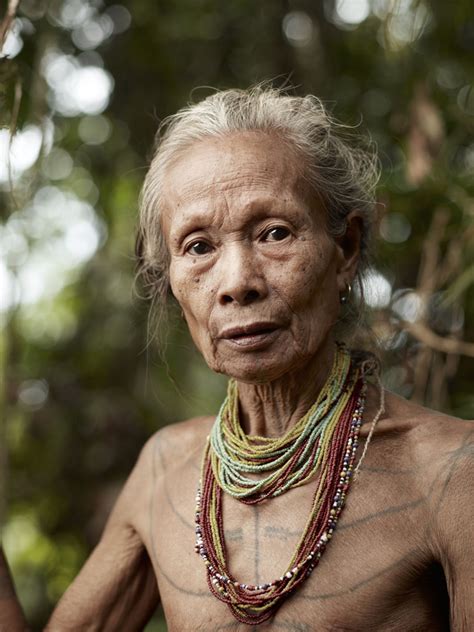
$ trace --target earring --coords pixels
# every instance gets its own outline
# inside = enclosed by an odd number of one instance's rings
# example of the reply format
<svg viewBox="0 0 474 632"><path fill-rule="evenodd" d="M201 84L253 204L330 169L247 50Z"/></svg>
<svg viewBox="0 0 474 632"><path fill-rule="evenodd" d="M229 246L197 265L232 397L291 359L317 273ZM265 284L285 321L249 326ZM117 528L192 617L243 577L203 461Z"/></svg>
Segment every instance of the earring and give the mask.
<svg viewBox="0 0 474 632"><path fill-rule="evenodd" d="M347 283L345 293L340 295L340 303L345 305L348 301L352 291L352 287L350 283Z"/></svg>

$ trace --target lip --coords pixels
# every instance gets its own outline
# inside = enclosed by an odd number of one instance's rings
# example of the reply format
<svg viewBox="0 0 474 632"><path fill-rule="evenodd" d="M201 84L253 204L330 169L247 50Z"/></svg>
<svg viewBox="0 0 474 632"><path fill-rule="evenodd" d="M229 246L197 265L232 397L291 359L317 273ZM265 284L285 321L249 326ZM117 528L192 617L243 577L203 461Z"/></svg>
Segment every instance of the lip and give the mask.
<svg viewBox="0 0 474 632"><path fill-rule="evenodd" d="M241 326L227 328L219 335L219 339L223 340L232 345L248 350L256 350L267 346L273 342L279 335L281 330L281 326L273 322L263 321L265 322L257 322Z"/></svg>

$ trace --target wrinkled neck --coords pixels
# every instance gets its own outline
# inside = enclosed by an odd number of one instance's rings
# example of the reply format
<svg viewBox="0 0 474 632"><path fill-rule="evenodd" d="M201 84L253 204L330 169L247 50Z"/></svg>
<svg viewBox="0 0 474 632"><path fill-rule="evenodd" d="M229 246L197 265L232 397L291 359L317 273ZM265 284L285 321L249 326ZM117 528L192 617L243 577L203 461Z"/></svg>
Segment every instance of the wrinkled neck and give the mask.
<svg viewBox="0 0 474 632"><path fill-rule="evenodd" d="M268 437L276 437L284 435L303 417L316 400L330 373L333 363L336 347L332 339L328 340L313 358L309 362L293 371L273 381L261 384L253 384L238 382L238 386L240 410L240 422L246 434Z"/></svg>

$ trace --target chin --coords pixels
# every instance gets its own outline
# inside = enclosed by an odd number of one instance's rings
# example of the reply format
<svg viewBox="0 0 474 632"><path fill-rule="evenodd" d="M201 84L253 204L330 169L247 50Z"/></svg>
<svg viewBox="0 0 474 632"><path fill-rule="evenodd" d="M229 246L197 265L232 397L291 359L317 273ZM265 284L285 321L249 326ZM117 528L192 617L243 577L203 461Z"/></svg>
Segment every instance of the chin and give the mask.
<svg viewBox="0 0 474 632"><path fill-rule="evenodd" d="M209 365L212 370L225 375L238 381L253 384L265 384L276 380L298 369L302 358L298 358L300 362L289 362L289 357L281 358L268 358L255 356L255 357L236 358L232 360L227 359L216 366Z"/></svg>

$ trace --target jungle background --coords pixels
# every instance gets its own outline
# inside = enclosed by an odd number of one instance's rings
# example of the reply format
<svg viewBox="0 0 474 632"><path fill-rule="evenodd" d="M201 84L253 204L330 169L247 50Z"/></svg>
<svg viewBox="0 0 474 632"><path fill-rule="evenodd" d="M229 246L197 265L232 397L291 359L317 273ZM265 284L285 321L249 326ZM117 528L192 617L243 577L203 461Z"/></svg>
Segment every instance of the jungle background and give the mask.
<svg viewBox="0 0 474 632"><path fill-rule="evenodd" d="M160 427L191 415L214 412L224 395L225 380L210 373L198 357L178 316L171 318L161 356L155 343L148 344L148 308L135 281L133 250L138 197L159 121L190 101L210 94L211 88L244 87L269 78L277 85L292 84L297 94L313 93L323 98L335 115L361 132L369 131L378 148L383 171L379 189L378 247L373 269L365 280L365 291L379 351L384 356L384 384L402 395L463 418L474 418L474 230L473 226L474 108L474 15L469 0L225 0L137 0L130 2L91 0L12 0L2 8L0 76L1 328L2 384L1 388L0 483L2 538L20 599L33 630L39 629L97 541L111 507L145 440ZM146 629L150 632L167 629L159 611Z"/></svg>

